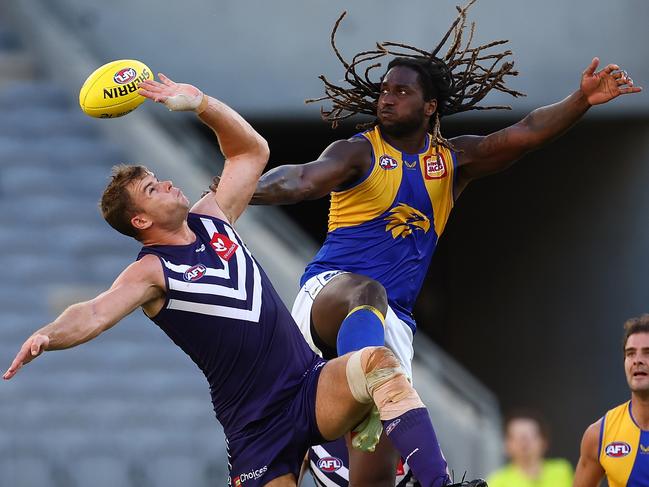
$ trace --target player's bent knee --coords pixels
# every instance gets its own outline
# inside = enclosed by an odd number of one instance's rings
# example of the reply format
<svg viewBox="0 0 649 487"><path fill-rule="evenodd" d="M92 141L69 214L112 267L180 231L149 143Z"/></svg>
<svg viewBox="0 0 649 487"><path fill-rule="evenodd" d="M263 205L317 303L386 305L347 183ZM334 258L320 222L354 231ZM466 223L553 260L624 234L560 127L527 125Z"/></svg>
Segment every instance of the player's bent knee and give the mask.
<svg viewBox="0 0 649 487"><path fill-rule="evenodd" d="M358 402L366 404L371 402L375 402L382 420L389 420L401 415L410 410L425 406L412 386L398 360L392 351L385 347L369 347L352 353L347 363L346 371L348 383L354 397Z"/></svg>

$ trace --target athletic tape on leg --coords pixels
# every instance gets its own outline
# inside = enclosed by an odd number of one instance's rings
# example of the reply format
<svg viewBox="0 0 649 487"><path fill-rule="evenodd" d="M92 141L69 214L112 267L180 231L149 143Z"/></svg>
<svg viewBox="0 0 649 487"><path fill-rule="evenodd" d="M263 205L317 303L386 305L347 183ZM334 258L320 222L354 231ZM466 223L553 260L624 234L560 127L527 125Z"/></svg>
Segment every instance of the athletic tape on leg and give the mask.
<svg viewBox="0 0 649 487"><path fill-rule="evenodd" d="M347 362L346 373L349 386L353 396L360 403L367 404L374 401L378 408L382 420L389 420L410 410L424 406L417 393L407 379L405 372L392 352L384 348L373 349L367 365L375 368L367 373L362 369L362 350L353 353Z"/></svg>

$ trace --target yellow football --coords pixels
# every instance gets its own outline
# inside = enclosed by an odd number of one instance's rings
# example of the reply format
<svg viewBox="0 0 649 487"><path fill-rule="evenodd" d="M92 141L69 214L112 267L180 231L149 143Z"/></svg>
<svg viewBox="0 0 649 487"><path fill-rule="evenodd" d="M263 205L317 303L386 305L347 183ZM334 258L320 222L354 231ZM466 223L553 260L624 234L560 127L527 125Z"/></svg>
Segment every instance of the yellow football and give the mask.
<svg viewBox="0 0 649 487"><path fill-rule="evenodd" d="M151 70L143 63L136 60L127 59L113 61L98 68L87 78L80 90L79 99L80 106L83 112L90 116L98 118L113 118L125 115L137 108L146 99L138 93L138 85L143 81L152 78Z"/></svg>

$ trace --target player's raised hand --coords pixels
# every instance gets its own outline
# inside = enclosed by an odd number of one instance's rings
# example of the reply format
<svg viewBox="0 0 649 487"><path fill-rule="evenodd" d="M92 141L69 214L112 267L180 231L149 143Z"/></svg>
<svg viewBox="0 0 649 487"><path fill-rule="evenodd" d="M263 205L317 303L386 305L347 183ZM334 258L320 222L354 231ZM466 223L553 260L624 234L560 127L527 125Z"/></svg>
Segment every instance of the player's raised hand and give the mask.
<svg viewBox="0 0 649 487"><path fill-rule="evenodd" d="M18 371L22 366L30 362L44 352L49 344L49 339L48 335L38 334L33 335L25 341L20 350L3 376L5 380L11 379Z"/></svg>
<svg viewBox="0 0 649 487"><path fill-rule="evenodd" d="M150 80L143 81L139 86L139 93L143 96L159 103L163 103L169 110L176 111L195 111L199 113L204 110L207 104L207 98L199 89L192 85L183 83L176 83L160 72L158 75L160 81Z"/></svg>
<svg viewBox="0 0 649 487"><path fill-rule="evenodd" d="M643 90L641 87L635 86L633 81L626 71L620 69L618 65L614 64L610 64L598 72L596 70L599 64L599 58L596 57L584 71L582 75L580 87L590 105L595 105L605 103L623 94L637 93Z"/></svg>

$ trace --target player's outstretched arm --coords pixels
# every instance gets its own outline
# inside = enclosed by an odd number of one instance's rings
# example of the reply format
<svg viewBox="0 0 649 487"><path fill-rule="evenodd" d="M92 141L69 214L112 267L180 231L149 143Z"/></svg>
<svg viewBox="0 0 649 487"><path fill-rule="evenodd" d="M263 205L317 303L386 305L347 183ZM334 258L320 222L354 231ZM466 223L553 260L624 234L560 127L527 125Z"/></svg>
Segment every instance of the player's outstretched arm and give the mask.
<svg viewBox="0 0 649 487"><path fill-rule="evenodd" d="M201 120L215 132L222 152L225 157L225 163L218 190L215 194L202 199L192 210L198 212L214 215L234 222L246 208L255 189L258 180L268 160L269 150L265 139L259 134L235 111L220 101L203 93L197 88L189 84L177 83L159 73L160 82L149 80L142 82L139 90L142 95L166 106L172 111L195 111Z"/></svg>
<svg viewBox="0 0 649 487"><path fill-rule="evenodd" d="M598 487L604 475L604 471L599 462L598 457L599 434L601 423L601 419L599 421L589 426L586 430L582 439L580 455L575 474L573 487Z"/></svg>
<svg viewBox="0 0 649 487"><path fill-rule="evenodd" d="M89 301L75 304L69 307L51 323L37 331L26 340L3 376L5 380L11 379L19 369L39 356L45 351L66 349L87 342L114 325L136 308L160 297L163 293L158 282L161 278L162 271L157 258L147 256L141 260L132 264L118 277L109 290Z"/></svg>
<svg viewBox="0 0 649 487"><path fill-rule="evenodd" d="M641 92L642 88L635 86L632 79L615 64L610 64L598 72L599 58L594 58L590 65L583 71L579 89L560 102L536 109L516 124L486 136L461 136L450 140L459 151L458 156L459 169L458 180L459 190L463 189L471 180L503 170L528 152L538 148L562 134L581 118L591 106L606 103L622 95Z"/></svg>
<svg viewBox="0 0 649 487"><path fill-rule="evenodd" d="M325 196L339 187L350 184L362 177L370 167L371 161L370 157L371 153L369 144L365 139L355 138L347 140L340 140L333 143L324 150L317 160L304 164L279 166L262 175L257 185L250 204L267 205L276 205L293 204L301 201L317 199Z"/></svg>

